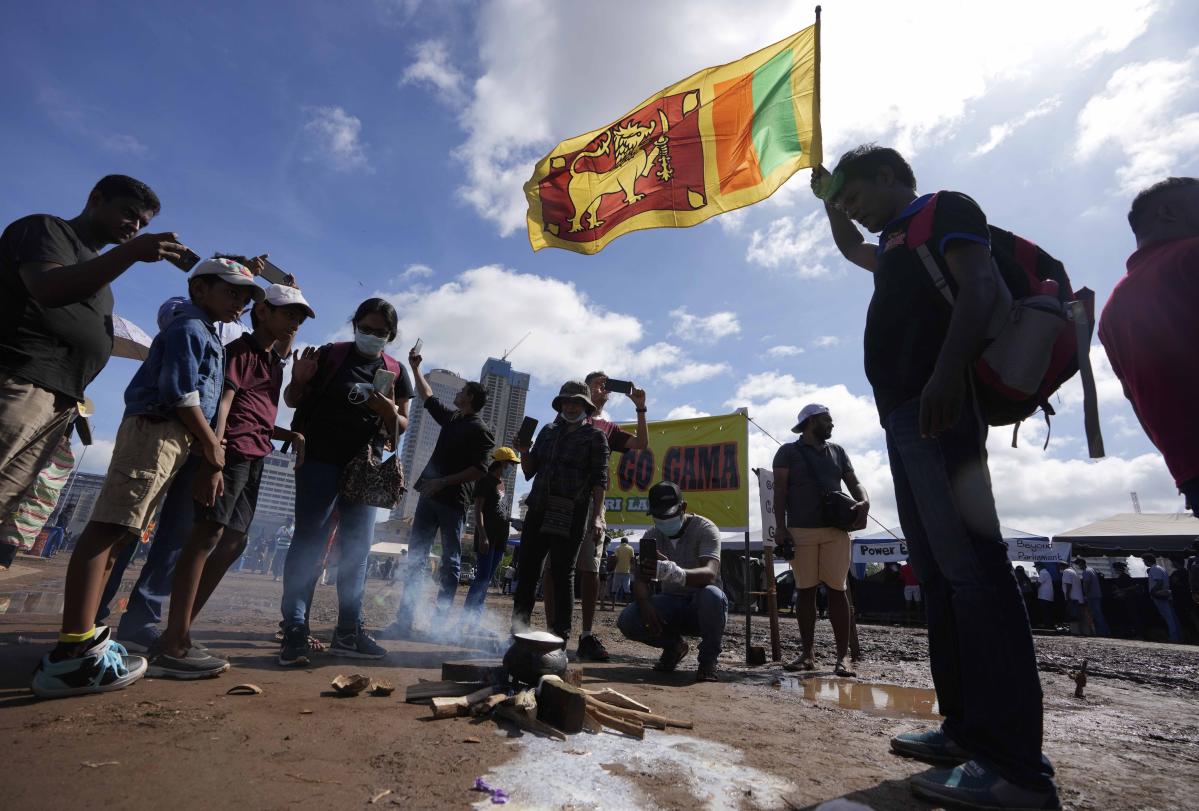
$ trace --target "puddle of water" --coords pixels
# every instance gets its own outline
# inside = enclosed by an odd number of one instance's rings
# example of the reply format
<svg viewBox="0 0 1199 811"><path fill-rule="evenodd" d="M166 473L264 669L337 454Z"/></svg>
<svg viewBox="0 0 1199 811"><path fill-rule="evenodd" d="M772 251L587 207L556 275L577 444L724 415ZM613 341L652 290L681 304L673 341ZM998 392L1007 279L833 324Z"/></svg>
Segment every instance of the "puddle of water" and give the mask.
<svg viewBox="0 0 1199 811"><path fill-rule="evenodd" d="M799 679L789 676L776 686L783 690L802 692L805 699L821 704L828 704L880 716L894 718L938 719L935 690L884 684L874 684L834 678L815 678Z"/></svg>
<svg viewBox="0 0 1199 811"><path fill-rule="evenodd" d="M35 591L21 591L0 595L0 614L61 614L63 606L63 594L59 592Z"/></svg>

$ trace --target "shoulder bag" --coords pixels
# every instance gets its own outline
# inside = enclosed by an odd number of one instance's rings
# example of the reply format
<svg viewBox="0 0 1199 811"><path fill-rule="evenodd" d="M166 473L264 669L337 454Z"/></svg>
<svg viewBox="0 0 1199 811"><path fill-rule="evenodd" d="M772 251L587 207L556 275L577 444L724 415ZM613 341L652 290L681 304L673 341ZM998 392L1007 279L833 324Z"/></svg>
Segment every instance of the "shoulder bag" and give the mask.
<svg viewBox="0 0 1199 811"><path fill-rule="evenodd" d="M385 509L394 509L406 489L403 468L399 450L399 424L397 420L393 441L394 457L384 462L381 454L376 451L374 442L369 442L352 458L343 471L339 489L340 495L353 502Z"/></svg>
<svg viewBox="0 0 1199 811"><path fill-rule="evenodd" d="M854 508L856 501L841 490L828 490L822 487L814 466L801 446L797 450L807 466L814 485L821 494L821 520L823 525L846 531L853 530L857 515ZM830 454L833 446L829 442Z"/></svg>

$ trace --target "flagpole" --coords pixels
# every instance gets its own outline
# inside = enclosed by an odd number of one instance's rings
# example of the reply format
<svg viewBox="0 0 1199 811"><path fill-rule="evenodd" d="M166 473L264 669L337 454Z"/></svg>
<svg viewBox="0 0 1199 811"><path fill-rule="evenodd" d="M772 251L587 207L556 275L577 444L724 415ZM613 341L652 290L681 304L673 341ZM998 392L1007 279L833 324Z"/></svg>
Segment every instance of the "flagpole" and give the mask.
<svg viewBox="0 0 1199 811"><path fill-rule="evenodd" d="M814 51L815 57L814 80L814 97L813 101L814 121L811 149L811 154L814 161L813 170L823 164L821 106L821 6L817 5L815 9L815 42Z"/></svg>

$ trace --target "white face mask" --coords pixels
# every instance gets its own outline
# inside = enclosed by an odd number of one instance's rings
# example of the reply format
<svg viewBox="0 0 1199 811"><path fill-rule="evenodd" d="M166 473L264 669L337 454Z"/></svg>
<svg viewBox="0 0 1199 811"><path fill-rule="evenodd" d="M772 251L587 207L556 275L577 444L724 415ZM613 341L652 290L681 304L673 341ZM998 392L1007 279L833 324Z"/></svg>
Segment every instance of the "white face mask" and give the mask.
<svg viewBox="0 0 1199 811"><path fill-rule="evenodd" d="M682 528L685 515L681 513L673 518L665 519L654 518L653 521L656 528L662 533L668 537L673 537L679 534Z"/></svg>
<svg viewBox="0 0 1199 811"><path fill-rule="evenodd" d="M566 413L559 411L559 417L565 422L575 424L582 422L586 417L585 411L579 411L575 417L568 416Z"/></svg>
<svg viewBox="0 0 1199 811"><path fill-rule="evenodd" d="M385 337L371 335L355 330L355 344L358 351L367 356L377 356L382 352L388 341Z"/></svg>

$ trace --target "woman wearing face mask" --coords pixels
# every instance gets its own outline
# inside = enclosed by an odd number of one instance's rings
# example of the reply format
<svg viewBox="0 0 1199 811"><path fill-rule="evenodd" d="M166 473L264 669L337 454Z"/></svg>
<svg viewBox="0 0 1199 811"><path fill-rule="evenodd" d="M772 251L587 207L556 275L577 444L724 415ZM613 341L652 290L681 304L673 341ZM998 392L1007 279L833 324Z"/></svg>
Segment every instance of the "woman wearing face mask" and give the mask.
<svg viewBox="0 0 1199 811"><path fill-rule="evenodd" d="M362 627L361 608L376 508L347 499L340 491L344 469L373 442L380 450L407 427L408 406L413 393L410 378L400 363L383 351L398 335L398 318L394 307L384 299L372 298L361 303L351 320L354 331L354 341L306 348L294 362L291 381L284 392L285 403L297 409L293 426L307 438L303 459L296 460L296 528L284 568L282 609L284 636L278 662L284 666L302 666L309 662L308 611L331 521L336 515L340 553L337 581L339 608L337 625L329 653L356 658L382 658L386 653ZM393 376L395 381L379 391L375 379Z"/></svg>
<svg viewBox="0 0 1199 811"><path fill-rule="evenodd" d="M572 577L578 549L587 533L604 531L606 527L603 500L608 484L609 448L604 434L585 420L595 409L588 385L578 381L567 381L551 404L559 417L541 430L532 448L516 446L522 454L521 465L527 479L533 480L521 537L521 551L512 623L514 632L528 630L538 578L546 555L550 557L550 582L545 587L554 591L554 613L546 621L556 635L568 641L574 600Z"/></svg>

